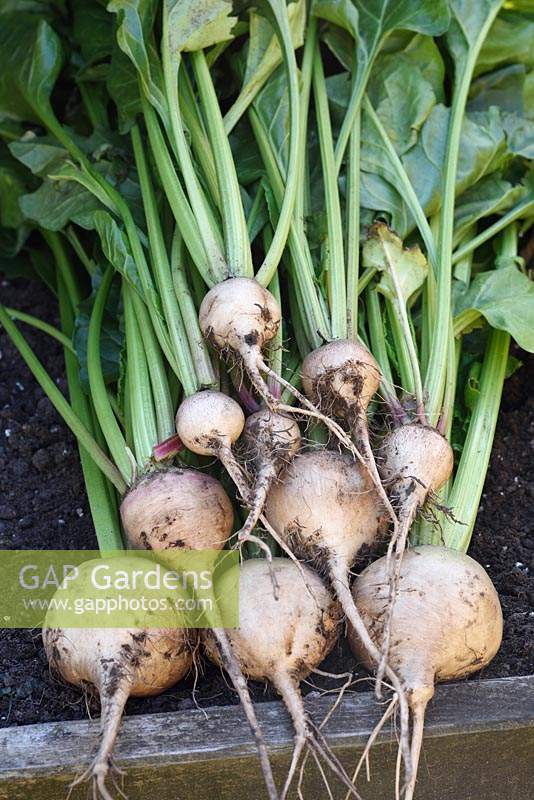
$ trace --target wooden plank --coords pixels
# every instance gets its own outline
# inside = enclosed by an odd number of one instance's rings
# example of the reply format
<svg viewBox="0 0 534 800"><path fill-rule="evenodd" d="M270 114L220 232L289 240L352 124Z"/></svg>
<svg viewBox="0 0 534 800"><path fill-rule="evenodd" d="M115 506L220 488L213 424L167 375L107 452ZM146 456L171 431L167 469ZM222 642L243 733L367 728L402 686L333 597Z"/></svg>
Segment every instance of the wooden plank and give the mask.
<svg viewBox="0 0 534 800"><path fill-rule="evenodd" d="M531 800L534 781L534 676L523 678L472 681L438 687L435 701L429 708L417 800L498 800ZM116 763L127 771L124 787L129 800L144 800L156 795L158 800L244 798L259 800L264 796L254 746L239 707L229 706L200 711L126 717L116 749ZM65 796L68 783L84 769L98 738L98 722L81 721L53 723L0 730L0 799L17 800L57 800ZM346 697L325 729L332 746L348 770L353 766L380 712L370 693ZM280 783L288 766L292 743L292 730L280 703L266 703L257 705L258 716L268 743L276 775ZM359 787L366 798L391 800L396 747L391 727L383 732L371 757L372 783L368 788L363 777ZM311 762L303 785L303 796L319 800L326 796ZM306 701L310 713L318 723L331 707L332 698L324 697ZM72 800L86 800L87 786L72 793Z"/></svg>

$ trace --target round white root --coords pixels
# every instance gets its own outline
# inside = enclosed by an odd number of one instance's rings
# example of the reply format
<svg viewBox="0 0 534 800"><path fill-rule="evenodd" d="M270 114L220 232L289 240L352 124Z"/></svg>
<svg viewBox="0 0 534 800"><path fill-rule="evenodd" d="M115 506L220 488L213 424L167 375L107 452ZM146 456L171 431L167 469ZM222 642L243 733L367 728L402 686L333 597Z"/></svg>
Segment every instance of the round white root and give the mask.
<svg viewBox="0 0 534 800"><path fill-rule="evenodd" d="M351 784L327 746L318 738L303 706L298 683L318 666L332 648L339 634L341 615L339 606L316 573L301 564L301 571L288 559L273 559L271 567L262 559L251 559L242 564L239 577L239 587L241 612L240 627L227 633L242 671L249 679L271 682L281 694L292 718L295 729L295 748L290 770L282 795L285 797L297 765L299 756L306 744L314 749L348 788ZM218 644L212 632L205 632L204 638L207 654L216 663L224 667ZM271 569L275 572L278 589L278 598L273 593ZM235 581L235 576L228 575L229 582Z"/></svg>
<svg viewBox="0 0 534 800"><path fill-rule="evenodd" d="M421 750L425 708L434 693L435 682L462 678L486 666L498 651L502 637L502 614L498 595L488 575L480 565L467 555L442 547L422 546L406 551L402 562L397 596L391 621L390 663L402 681L413 717L411 756L413 770L406 783L405 800L412 800L415 787L417 766ZM382 648L389 601L389 575L386 557L373 563L356 579L352 590L355 603L377 648ZM354 630L349 627L349 643L356 656L370 668L374 666L368 655L368 650Z"/></svg>
<svg viewBox="0 0 534 800"><path fill-rule="evenodd" d="M130 548L155 550L172 548L195 549L222 549L231 533L233 525L233 508L229 498L219 481L210 475L191 469L168 469L157 471L144 476L130 489L121 502L120 511L123 528Z"/></svg>
<svg viewBox="0 0 534 800"><path fill-rule="evenodd" d="M142 628L105 628L101 629L63 628L58 624L58 611L51 607L47 614L42 634L44 646L51 668L66 681L83 689L90 685L98 692L101 704L101 735L98 750L89 768L75 783L91 777L94 787L94 795L109 800L110 796L105 784L112 767L112 753L119 729L125 704L129 696L143 697L158 694L180 681L188 672L192 664L192 640L194 632L175 627L160 629ZM79 576L67 592L74 598L84 593L82 587L99 560L81 564ZM124 557L120 564L139 567L141 558ZM62 590L62 599L68 599L66 591Z"/></svg>

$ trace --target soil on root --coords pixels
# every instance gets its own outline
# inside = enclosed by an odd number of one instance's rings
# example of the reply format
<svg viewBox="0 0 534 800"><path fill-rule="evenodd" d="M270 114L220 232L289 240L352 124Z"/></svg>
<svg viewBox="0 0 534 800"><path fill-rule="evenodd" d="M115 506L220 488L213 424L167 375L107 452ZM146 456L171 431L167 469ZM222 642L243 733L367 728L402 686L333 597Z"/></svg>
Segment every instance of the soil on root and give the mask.
<svg viewBox="0 0 534 800"><path fill-rule="evenodd" d="M96 545L75 442L17 354L4 332L0 329L0 549L94 549ZM470 553L486 567L500 595L505 619L505 631L502 649L488 668L473 678L534 674L534 519L531 512L534 495L534 398L528 395L534 380L534 358L525 356L524 365L507 383L494 450ZM15 725L85 717L88 710L98 714L96 701L82 696L78 690L60 683L50 672L41 641L40 631L1 629L0 634L0 726ZM129 700L126 712L130 714L185 710L191 707L238 703L219 670L204 662L196 673L158 697ZM2 302L57 324L54 299L40 283L16 280L1 284ZM27 338L62 390L66 391L61 347L46 335L21 325ZM341 640L323 666L326 671L341 673L354 668L354 660ZM274 694L258 684L251 686L255 700L271 699ZM304 691L333 684L325 678L312 676ZM353 688L365 690L370 687L362 670L354 676L361 679Z"/></svg>

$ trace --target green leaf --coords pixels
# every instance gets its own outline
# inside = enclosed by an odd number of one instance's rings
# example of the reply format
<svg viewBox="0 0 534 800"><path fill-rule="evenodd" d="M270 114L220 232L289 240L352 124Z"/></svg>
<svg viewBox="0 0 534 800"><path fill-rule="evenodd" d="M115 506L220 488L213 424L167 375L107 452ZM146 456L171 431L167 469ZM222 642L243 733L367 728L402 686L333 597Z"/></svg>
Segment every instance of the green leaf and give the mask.
<svg viewBox="0 0 534 800"><path fill-rule="evenodd" d="M120 282L114 282L111 287L108 295L102 323L100 338L100 355L103 378L106 384L116 383L119 379L121 366L121 354L124 343L124 333L122 323L122 314L120 288ZM90 392L87 364L87 344L89 325L96 292L101 281L102 275L101 271L97 271L92 279L93 287L91 295L82 302L77 310L74 329L73 342L79 362L82 387L86 393Z"/></svg>
<svg viewBox="0 0 534 800"><path fill-rule="evenodd" d="M472 82L469 94L468 111L486 111L492 106L499 106L501 110L522 115L524 111L524 88L526 73L525 67L520 64L513 64L483 75Z"/></svg>
<svg viewBox="0 0 534 800"><path fill-rule="evenodd" d="M315 15L338 25L350 33L357 40L357 57L359 70L363 71L371 64L386 37L399 28L432 36L441 34L447 29L450 17L447 3L443 0L341 0L315 0L312 10Z"/></svg>
<svg viewBox="0 0 534 800"><path fill-rule="evenodd" d="M166 127L168 123L168 110L163 85L163 80L161 64L150 39L158 4L157 0L111 0L107 7L108 11L117 14L117 29L116 36L119 47L128 57L136 68L144 93L150 102L158 112ZM118 105L121 101L120 95L116 98Z"/></svg>
<svg viewBox="0 0 534 800"><path fill-rule="evenodd" d="M89 191L79 184L71 181L60 181L46 178L40 186L34 193L23 195L20 199L20 206L23 214L29 219L34 221L43 228L53 231L59 231L69 222L73 222L87 229L92 228L92 215L95 210L101 208L101 204Z"/></svg>
<svg viewBox="0 0 534 800"><path fill-rule="evenodd" d="M383 223L378 223L372 226L362 252L362 263L364 267L374 267L382 273L378 289L391 300L395 302L397 298L395 287L395 281L405 302L421 287L425 280L428 272L428 265L425 257L418 246L404 249L402 240Z"/></svg>
<svg viewBox="0 0 534 800"><path fill-rule="evenodd" d="M504 126L506 133L508 147L512 153L527 159L534 159L534 121L521 117L516 114L504 114Z"/></svg>
<svg viewBox="0 0 534 800"><path fill-rule="evenodd" d="M456 299L455 314L472 309L479 311L486 319L491 326L497 329L507 331L521 347L529 352L534 352L534 284L514 263L476 276L467 291Z"/></svg>
<svg viewBox="0 0 534 800"><path fill-rule="evenodd" d="M436 97L430 83L426 81L419 70L414 69L412 65L400 61L394 69L388 75L384 75L379 88L375 93L375 98L374 102L375 110L386 130L390 139L398 154L402 155L416 143L419 131L436 103Z"/></svg>
<svg viewBox="0 0 534 800"><path fill-rule="evenodd" d="M446 36L447 45L455 62L456 69L459 74L487 22L489 16L502 5L502 0L477 0L473 2L469 0L450 0L451 20Z"/></svg>
<svg viewBox="0 0 534 800"><path fill-rule="evenodd" d="M476 75L486 72L504 64L523 64L530 68L534 67L534 18L533 14L524 14L509 10L500 13L491 28L481 49L475 70ZM475 8L480 3L475 3L468 4ZM532 6L530 2L530 10L532 13Z"/></svg>
<svg viewBox="0 0 534 800"><path fill-rule="evenodd" d="M171 55L175 58L183 51L193 51L205 48L233 38L232 30L238 18L232 15L232 3L227 0L164 0L167 8L168 18L169 44Z"/></svg>
<svg viewBox="0 0 534 800"><path fill-rule="evenodd" d="M31 178L23 168L10 154L4 144L0 142L0 226L5 228L16 229L23 224L24 218L19 205L19 198L26 193L33 182Z"/></svg>
<svg viewBox="0 0 534 800"><path fill-rule="evenodd" d="M67 151L51 137L38 137L33 134L29 134L19 141L13 142L8 146L11 153L15 158L35 175L44 177L52 171L59 170L64 163L68 156Z"/></svg>
<svg viewBox="0 0 534 800"><path fill-rule="evenodd" d="M509 209L526 194L526 188L523 184L513 185L508 181L504 180L498 175L489 175L465 191L461 196L455 208L454 231L454 240L456 245L472 224L480 219Z"/></svg>
<svg viewBox="0 0 534 800"><path fill-rule="evenodd" d="M258 94L254 102L254 107L260 118L272 144L281 174L285 175L287 163L290 120L289 119L289 100L285 72L283 67L279 67L268 82Z"/></svg>
<svg viewBox="0 0 534 800"><path fill-rule="evenodd" d="M269 19L253 9L250 13L246 63L242 86L235 104L238 107L246 107L252 100L268 78L282 62L282 55L279 39ZM296 49L303 45L306 19L306 5L305 0L297 0L288 6L288 17L293 46Z"/></svg>
<svg viewBox="0 0 534 800"><path fill-rule="evenodd" d="M128 133L135 122L137 115L141 113L141 101L137 71L127 55L123 53L115 41L112 54L110 67L106 82L107 89L116 106L118 115L118 131L123 134Z"/></svg>
<svg viewBox="0 0 534 800"><path fill-rule="evenodd" d="M0 118L37 122L46 120L51 114L50 95L62 66L63 56L59 37L45 20L31 14L16 13L2 15L0 27Z"/></svg>
<svg viewBox="0 0 534 800"><path fill-rule="evenodd" d="M143 291L136 264L132 254L127 236L112 216L106 211L100 209L93 213L94 226L98 232L103 252L106 258L128 281L137 291L142 298Z"/></svg>
<svg viewBox="0 0 534 800"><path fill-rule="evenodd" d="M87 2L87 0L71 0L70 4L72 16L72 33L74 41L79 47L86 64L90 65L109 57L112 51L114 42L113 29L110 23L110 19L105 8L96 2Z"/></svg>

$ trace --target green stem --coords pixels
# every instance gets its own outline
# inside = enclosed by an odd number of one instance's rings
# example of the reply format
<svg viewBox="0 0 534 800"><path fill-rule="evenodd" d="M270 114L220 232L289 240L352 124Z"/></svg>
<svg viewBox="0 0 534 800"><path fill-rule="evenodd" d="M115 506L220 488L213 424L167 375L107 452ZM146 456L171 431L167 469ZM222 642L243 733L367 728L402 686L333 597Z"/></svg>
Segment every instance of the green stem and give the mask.
<svg viewBox="0 0 534 800"><path fill-rule="evenodd" d="M467 329L472 327L482 316L480 312L474 309L466 309L454 317L453 322L453 333L455 337L457 337L465 333Z"/></svg>
<svg viewBox="0 0 534 800"><path fill-rule="evenodd" d="M313 265L307 241L301 225L291 225L288 242L291 258L289 264L290 271L299 295L299 301L306 319L306 335L313 348L319 347L324 341L330 339L329 326L318 298ZM283 183L269 138L255 109L252 106L249 110L249 117L267 175L278 209L282 201L283 191Z"/></svg>
<svg viewBox="0 0 534 800"><path fill-rule="evenodd" d="M336 171L339 175L344 155L351 133L353 129L355 120L360 111L363 97L367 84L372 64L372 58L367 61L363 70L357 74L356 80L353 86L348 108L338 137L335 153Z"/></svg>
<svg viewBox="0 0 534 800"><path fill-rule="evenodd" d="M97 267L95 262L89 257L84 248L73 226L69 225L64 231L64 235L75 252L80 261L83 265L90 276L92 277L96 272Z"/></svg>
<svg viewBox="0 0 534 800"><path fill-rule="evenodd" d="M222 280L227 273L227 268L222 250L223 242L217 223L198 179L184 131L180 108L178 89L178 75L182 58L178 55L174 64L171 58L169 42L168 17L167 5L163 3L163 21L162 54L165 87L169 110L171 127L176 153L187 190L190 204L198 225L198 229L205 251L213 272L220 275Z"/></svg>
<svg viewBox="0 0 534 800"><path fill-rule="evenodd" d="M350 138L347 183L346 213L347 219L346 265L347 295L347 327L348 337L355 342L358 337L359 264L360 244L360 168L361 164L360 135L361 115L357 112Z"/></svg>
<svg viewBox="0 0 534 800"><path fill-rule="evenodd" d="M335 164L333 140L324 73L320 51L317 46L314 59L313 83L316 115L319 137L327 219L328 237L328 266L327 277L331 322L331 331L333 339L344 339L347 335L347 304L342 222L337 176Z"/></svg>
<svg viewBox="0 0 534 800"><path fill-rule="evenodd" d="M220 208L220 198L217 180L217 175L212 150L201 119L187 70L181 69L178 75L181 113L189 133L192 147L197 162L201 169L203 179L206 185L207 195L213 202L216 208Z"/></svg>
<svg viewBox="0 0 534 800"><path fill-rule="evenodd" d="M285 180L285 191L273 239L255 279L262 285L266 286L271 282L281 259L287 241L297 194L300 159L300 103L298 77L298 70L293 47L291 32L287 9L285 0L267 0L271 9L280 41L286 72L288 86L290 119L288 164Z"/></svg>
<svg viewBox="0 0 534 800"><path fill-rule="evenodd" d="M212 286L220 280L220 273L214 272L203 247L197 223L177 175L160 126L156 113L150 104L144 99L143 104L143 112L151 149L154 156L158 174L176 222L179 227L196 267L208 285Z"/></svg>
<svg viewBox="0 0 534 800"><path fill-rule="evenodd" d="M101 330L104 312L107 298L114 274L113 268L108 265L96 294L89 324L87 347L87 363L90 391L98 421L114 461L126 482L131 483L131 465L127 452L126 443L123 435L110 404L102 371L100 348Z"/></svg>
<svg viewBox="0 0 534 800"><path fill-rule="evenodd" d="M388 355L384 330L384 325L380 305L380 299L378 293L370 286L366 292L366 306L369 332L372 352L378 363L383 377L388 385L393 387L393 377Z"/></svg>
<svg viewBox="0 0 534 800"><path fill-rule="evenodd" d="M140 182L143 203L148 230L153 269L158 287L168 331L173 349L179 369L178 375L187 395L195 393L199 386L183 322L173 286L170 266L165 245L153 188L138 127L134 126L131 131L135 159Z"/></svg>
<svg viewBox="0 0 534 800"><path fill-rule="evenodd" d="M530 198L524 200L501 217L497 221L457 249L452 256L452 264L454 265L487 241L491 239L498 233L506 228L515 221L528 215L529 211L534 213L534 200Z"/></svg>
<svg viewBox="0 0 534 800"><path fill-rule="evenodd" d="M123 549L123 544L118 516L116 496L112 485L87 451L78 443L81 465L92 518L99 548L102 553ZM102 449L105 445L97 420L94 417L89 400L82 388L80 379L79 366L76 356L69 351L65 355L65 366L70 399L72 408L86 428L95 438L96 442ZM62 329L72 337L74 327L74 319L73 308L68 297L61 271L58 269L57 279L58 283L58 297Z"/></svg>
<svg viewBox="0 0 534 800"><path fill-rule="evenodd" d="M495 4L489 13L461 68L456 70L456 82L450 116L445 159L437 259L437 310L425 386L428 397L428 416L430 424L434 424L440 414L447 366L447 354L451 308L452 252L456 179L462 125L472 76L479 53L488 32L499 10L499 5Z"/></svg>
<svg viewBox="0 0 534 800"><path fill-rule="evenodd" d="M45 333L58 341L68 351L75 355L76 353L71 341L60 330L32 315L5 306L5 310L9 315L11 319L23 322Z"/></svg>
<svg viewBox="0 0 534 800"><path fill-rule="evenodd" d="M396 188L410 211L415 221L425 245L429 262L437 270L437 256L433 234L422 207L401 161L386 131L366 94L363 99L363 108L373 124L381 139L389 161L394 172L397 183Z"/></svg>
<svg viewBox="0 0 534 800"><path fill-rule="evenodd" d="M361 295L366 288L372 280L378 271L376 267L366 267L358 281L358 295Z"/></svg>
<svg viewBox="0 0 534 800"><path fill-rule="evenodd" d="M451 519L444 519L442 526L442 533L445 545L465 553L469 546L486 477L495 433L507 366L510 342L510 335L503 331L491 330L480 377L478 400L472 414L462 453L448 501L458 522ZM517 225L512 225L505 230L498 245L498 255L513 257L517 256Z"/></svg>
<svg viewBox="0 0 534 800"><path fill-rule="evenodd" d="M126 490L126 484L119 472L97 444L93 437L75 413L24 338L10 318L4 307L0 305L0 322L35 378L69 428L96 463L121 494Z"/></svg>
<svg viewBox="0 0 534 800"><path fill-rule="evenodd" d="M238 179L229 142L224 129L224 124L215 90L203 50L192 52L191 57L216 166L224 230L229 277L242 276L253 277L252 257L249 244L245 217L241 199Z"/></svg>
<svg viewBox="0 0 534 800"><path fill-rule="evenodd" d="M142 472L151 457L154 445L158 443L158 434L146 357L140 332L135 315L130 288L127 284L123 284L124 315L126 339L129 398L129 404L136 461Z"/></svg>
<svg viewBox="0 0 534 800"><path fill-rule="evenodd" d="M304 232L304 222L309 210L309 174L307 162L307 141L309 110L313 73L313 68L317 35L317 21L315 17L311 16L308 23L305 39L301 70L300 107L300 130L298 184L299 184L293 217L293 224L300 231Z"/></svg>
<svg viewBox="0 0 534 800"><path fill-rule="evenodd" d="M392 300L386 299L386 308L393 341L394 348L397 359L400 383L404 391L415 396L415 383L408 345L403 327L400 322L397 305Z"/></svg>
<svg viewBox="0 0 534 800"><path fill-rule="evenodd" d="M502 331L492 330L481 373L478 400L470 422L466 440L452 489L448 501L458 522L446 519L442 525L442 535L446 546L464 552L468 549L488 468L506 371L510 340L510 335Z"/></svg>
<svg viewBox="0 0 534 800"><path fill-rule="evenodd" d="M182 237L176 225L171 248L171 267L174 289L184 324L189 343L190 350L199 382L203 387L216 387L217 381L206 342L200 329L197 312L188 283L185 267L185 256Z"/></svg>
<svg viewBox="0 0 534 800"><path fill-rule="evenodd" d="M140 331L149 371L157 425L158 439L162 441L175 433L174 408L172 401L164 360L146 307L135 291L131 291L131 300L136 318L137 326Z"/></svg>

